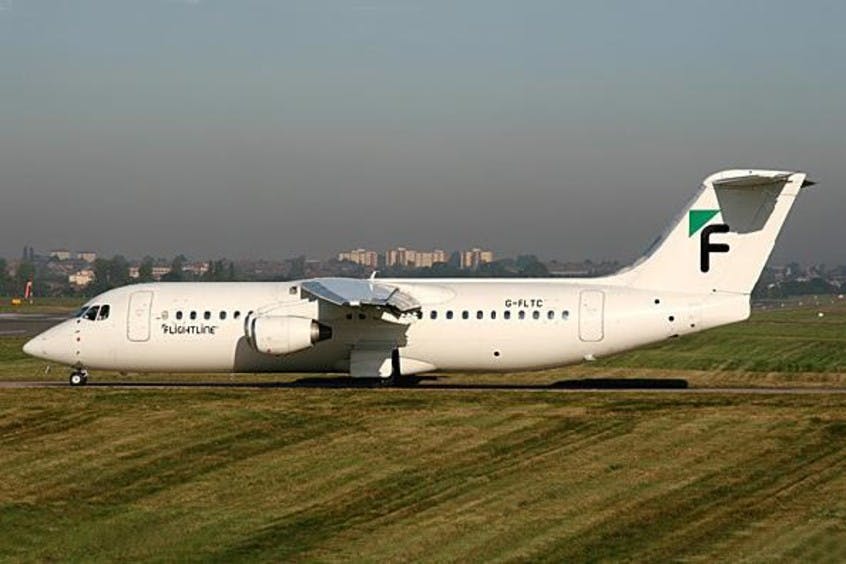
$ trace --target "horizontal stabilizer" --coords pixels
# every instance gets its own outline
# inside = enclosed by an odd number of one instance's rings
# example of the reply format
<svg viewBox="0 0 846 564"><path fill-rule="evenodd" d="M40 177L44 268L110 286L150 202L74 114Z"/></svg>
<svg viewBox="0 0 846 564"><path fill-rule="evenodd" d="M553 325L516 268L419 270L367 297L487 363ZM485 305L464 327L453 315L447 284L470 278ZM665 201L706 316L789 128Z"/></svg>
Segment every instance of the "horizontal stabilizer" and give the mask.
<svg viewBox="0 0 846 564"><path fill-rule="evenodd" d="M738 189L746 188L750 190L772 185L782 185L788 180L792 173L786 172L782 172L766 174L758 173L751 171L744 173L738 171L738 176L729 176L722 178L718 178L712 181L713 187L722 187Z"/></svg>

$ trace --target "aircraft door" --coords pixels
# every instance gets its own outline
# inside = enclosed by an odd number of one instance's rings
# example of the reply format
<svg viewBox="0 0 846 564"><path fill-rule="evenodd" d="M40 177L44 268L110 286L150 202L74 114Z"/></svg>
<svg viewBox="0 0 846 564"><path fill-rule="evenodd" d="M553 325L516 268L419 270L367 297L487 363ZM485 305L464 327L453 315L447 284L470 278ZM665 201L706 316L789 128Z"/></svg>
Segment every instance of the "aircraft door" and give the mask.
<svg viewBox="0 0 846 564"><path fill-rule="evenodd" d="M130 341L141 342L149 340L150 336L150 320L153 292L149 291L139 291L131 294L129 304L127 320L127 336Z"/></svg>
<svg viewBox="0 0 846 564"><path fill-rule="evenodd" d="M594 342L601 341L604 336L604 292L596 290L585 290L580 293L579 322L579 335L581 340L587 342Z"/></svg>

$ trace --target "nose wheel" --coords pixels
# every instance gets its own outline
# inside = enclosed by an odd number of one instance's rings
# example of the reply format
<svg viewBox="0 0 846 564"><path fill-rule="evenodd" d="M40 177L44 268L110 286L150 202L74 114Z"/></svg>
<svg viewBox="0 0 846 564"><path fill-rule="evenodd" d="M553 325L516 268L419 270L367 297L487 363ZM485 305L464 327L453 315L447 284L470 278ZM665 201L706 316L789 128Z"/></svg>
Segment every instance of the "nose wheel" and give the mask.
<svg viewBox="0 0 846 564"><path fill-rule="evenodd" d="M71 374L69 378L69 382L71 386L81 386L87 384L88 375L87 371L82 369L75 369Z"/></svg>

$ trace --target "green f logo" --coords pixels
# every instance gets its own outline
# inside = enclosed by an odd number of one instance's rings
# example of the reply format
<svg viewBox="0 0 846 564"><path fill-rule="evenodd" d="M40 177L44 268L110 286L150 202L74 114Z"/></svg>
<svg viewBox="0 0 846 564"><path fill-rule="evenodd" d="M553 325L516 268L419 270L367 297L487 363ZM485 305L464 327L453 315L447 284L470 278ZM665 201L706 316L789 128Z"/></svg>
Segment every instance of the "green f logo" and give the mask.
<svg viewBox="0 0 846 564"><path fill-rule="evenodd" d="M713 209L709 210L689 210L689 237L691 237L695 234L714 217L721 211L718 209Z"/></svg>
<svg viewBox="0 0 846 564"><path fill-rule="evenodd" d="M713 243L709 240L712 234L721 233L728 233L730 230L729 226L724 224L715 224L706 226L716 215L720 213L720 209L709 209L705 210L689 210L689 238L701 230L700 239L700 272L705 273L710 272L710 257L711 253L728 253L731 247L725 243Z"/></svg>

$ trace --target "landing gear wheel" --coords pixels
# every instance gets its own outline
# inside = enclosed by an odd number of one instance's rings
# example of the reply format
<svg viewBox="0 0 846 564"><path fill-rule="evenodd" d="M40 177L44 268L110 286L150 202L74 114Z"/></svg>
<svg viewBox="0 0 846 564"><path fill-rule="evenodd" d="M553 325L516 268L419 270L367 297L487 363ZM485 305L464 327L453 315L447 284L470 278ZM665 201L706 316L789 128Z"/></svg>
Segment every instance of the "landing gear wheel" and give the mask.
<svg viewBox="0 0 846 564"><path fill-rule="evenodd" d="M86 384L88 377L87 372L78 370L73 372L72 372L69 378L69 382L71 386L81 386Z"/></svg>

